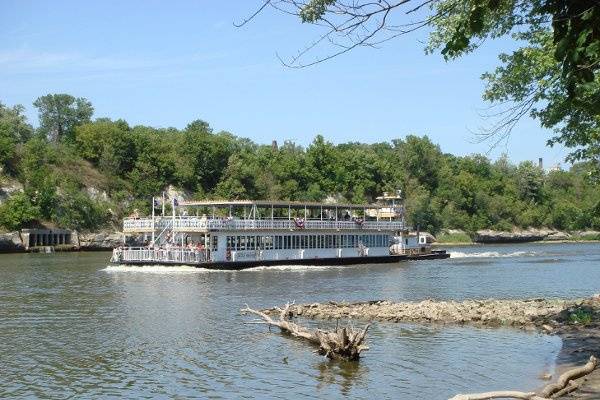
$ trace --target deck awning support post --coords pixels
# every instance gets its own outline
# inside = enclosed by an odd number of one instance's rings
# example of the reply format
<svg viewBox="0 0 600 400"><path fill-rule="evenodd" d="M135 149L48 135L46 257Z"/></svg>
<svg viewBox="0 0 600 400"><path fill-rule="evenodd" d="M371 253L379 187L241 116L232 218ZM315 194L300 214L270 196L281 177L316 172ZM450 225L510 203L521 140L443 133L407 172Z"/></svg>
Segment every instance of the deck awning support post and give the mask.
<svg viewBox="0 0 600 400"><path fill-rule="evenodd" d="M336 205L335 210L335 220L337 223L338 219L338 208Z"/></svg>
<svg viewBox="0 0 600 400"><path fill-rule="evenodd" d="M274 218L274 207L275 206L271 205L271 220L275 219Z"/></svg>
<svg viewBox="0 0 600 400"><path fill-rule="evenodd" d="M173 199L172 202L172 225L171 230L172 236L171 240L173 244L177 243L175 241L176 232L175 230L176 210L175 199Z"/></svg>
<svg viewBox="0 0 600 400"><path fill-rule="evenodd" d="M322 222L323 218L323 208L324 207L320 206L320 219Z"/></svg>
<svg viewBox="0 0 600 400"><path fill-rule="evenodd" d="M155 205L154 201L155 201L154 197L152 197L152 237L151 242L153 247L154 247L155 237Z"/></svg>
<svg viewBox="0 0 600 400"><path fill-rule="evenodd" d="M307 207L305 204L304 209L304 219L306 222L307 218Z"/></svg>

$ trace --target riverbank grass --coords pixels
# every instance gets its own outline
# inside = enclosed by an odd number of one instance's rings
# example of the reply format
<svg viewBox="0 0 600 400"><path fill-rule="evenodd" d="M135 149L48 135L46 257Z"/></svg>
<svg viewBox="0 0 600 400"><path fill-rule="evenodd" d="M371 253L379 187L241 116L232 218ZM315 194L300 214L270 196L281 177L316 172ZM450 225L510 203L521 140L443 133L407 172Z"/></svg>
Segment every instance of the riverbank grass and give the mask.
<svg viewBox="0 0 600 400"><path fill-rule="evenodd" d="M437 243L444 244L450 243L457 244L472 244L473 242L471 238L467 233L463 232L441 232L436 238Z"/></svg>

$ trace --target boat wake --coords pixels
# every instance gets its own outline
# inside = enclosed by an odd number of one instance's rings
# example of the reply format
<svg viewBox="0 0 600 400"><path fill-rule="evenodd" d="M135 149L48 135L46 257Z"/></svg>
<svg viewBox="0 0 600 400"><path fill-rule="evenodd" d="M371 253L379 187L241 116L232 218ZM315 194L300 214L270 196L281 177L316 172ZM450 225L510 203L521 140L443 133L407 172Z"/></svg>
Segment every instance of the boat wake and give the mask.
<svg viewBox="0 0 600 400"><path fill-rule="evenodd" d="M305 265L289 265L267 266L259 266L236 271L215 269L199 268L191 266L169 266L147 265L139 265L135 266L129 265L111 265L101 270L110 273L137 273L160 274L182 274L205 273L232 272L247 272L270 271L319 271L343 268L348 268L348 266L329 266L321 265L317 266Z"/></svg>
<svg viewBox="0 0 600 400"><path fill-rule="evenodd" d="M458 252L450 251L450 258L496 258L519 257L530 257L538 255L538 253L533 251L519 251L507 253L502 253L494 251L490 252L474 252L472 253Z"/></svg>
<svg viewBox="0 0 600 400"><path fill-rule="evenodd" d="M118 273L122 272L133 273L167 274L180 274L201 273L212 272L213 270L202 268L198 268L191 266L168 266L146 265L133 266L131 265L111 265L101 270L110 273Z"/></svg>
<svg viewBox="0 0 600 400"><path fill-rule="evenodd" d="M335 269L346 268L351 267L347 265L346 266L334 265L331 266L323 265L276 265L274 266L259 266L246 269L242 270L242 272L250 271L319 271Z"/></svg>

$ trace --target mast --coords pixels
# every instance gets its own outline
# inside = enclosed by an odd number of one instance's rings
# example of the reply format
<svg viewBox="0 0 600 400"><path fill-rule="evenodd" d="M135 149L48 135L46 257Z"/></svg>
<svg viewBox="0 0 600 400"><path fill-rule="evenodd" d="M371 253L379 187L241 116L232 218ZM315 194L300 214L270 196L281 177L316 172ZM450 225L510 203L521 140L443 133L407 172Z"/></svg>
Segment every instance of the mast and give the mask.
<svg viewBox="0 0 600 400"><path fill-rule="evenodd" d="M172 240L173 244L176 244L175 237L176 234L175 229L176 210L175 209L177 202L176 198L173 198L172 201Z"/></svg>
<svg viewBox="0 0 600 400"><path fill-rule="evenodd" d="M156 198L152 197L152 232L151 241L152 247L154 247L155 237L155 199Z"/></svg>

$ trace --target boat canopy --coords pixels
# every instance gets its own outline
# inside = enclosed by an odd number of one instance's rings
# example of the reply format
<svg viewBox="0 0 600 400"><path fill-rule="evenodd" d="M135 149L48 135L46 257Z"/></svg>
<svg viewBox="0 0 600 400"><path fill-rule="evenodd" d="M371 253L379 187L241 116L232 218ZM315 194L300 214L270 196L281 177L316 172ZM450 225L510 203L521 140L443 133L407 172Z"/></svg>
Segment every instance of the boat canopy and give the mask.
<svg viewBox="0 0 600 400"><path fill-rule="evenodd" d="M179 206L213 207L244 207L251 206L262 207L302 209L332 209L336 208L343 209L370 209L384 207L376 205L366 204L334 203L309 202L289 201L254 200L203 200L201 201L180 201Z"/></svg>

